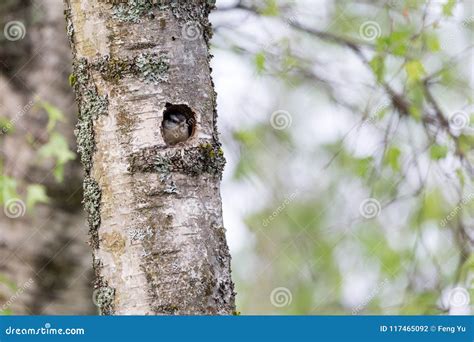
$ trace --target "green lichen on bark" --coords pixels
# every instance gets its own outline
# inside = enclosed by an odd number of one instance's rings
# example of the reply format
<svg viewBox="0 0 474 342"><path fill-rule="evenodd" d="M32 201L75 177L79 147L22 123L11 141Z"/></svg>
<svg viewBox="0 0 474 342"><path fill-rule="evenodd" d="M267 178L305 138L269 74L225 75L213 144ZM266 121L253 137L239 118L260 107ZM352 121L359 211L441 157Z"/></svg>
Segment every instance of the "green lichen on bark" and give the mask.
<svg viewBox="0 0 474 342"><path fill-rule="evenodd" d="M90 242L93 248L97 249L99 245L99 238L98 231L101 221L100 210L101 192L100 188L98 184L95 180L88 176L86 176L84 180L83 187L83 203L85 211L88 215L88 219L89 229L91 240Z"/></svg>
<svg viewBox="0 0 474 342"><path fill-rule="evenodd" d="M191 20L201 20L207 18L208 12L215 7L216 0L180 0L127 0L123 1L107 1L113 3L112 15L115 19L121 22L128 22L139 23L143 17L147 16L153 19L153 10L156 8L160 10L170 10L177 19L181 19L186 21Z"/></svg>
<svg viewBox="0 0 474 342"><path fill-rule="evenodd" d="M108 101L106 96L99 96L97 90L90 74L90 67L86 60L83 58L76 60L73 64L73 73L70 78L70 82L74 89L79 107L79 117L75 132L77 139L78 151L86 174L83 185L83 204L88 217L89 230L90 234L90 242L93 248L97 249L99 244L98 230L101 222L100 213L101 190L97 182L90 176L92 165L92 158L95 151L94 124L94 120L101 115L107 114Z"/></svg>
<svg viewBox="0 0 474 342"><path fill-rule="evenodd" d="M169 174L170 172L170 165L168 159L163 158L163 157L158 155L155 160L154 163L153 167L155 171L161 174Z"/></svg>
<svg viewBox="0 0 474 342"><path fill-rule="evenodd" d="M80 155L82 164L88 174L92 166L92 157L95 150L95 146L93 122L98 116L107 114L107 109L108 103L107 96L100 96L95 86L91 80L90 71L86 59L80 59L73 64L73 74L69 80L74 88L76 94L76 98L79 105L79 118L75 132L78 144L78 152Z"/></svg>
<svg viewBox="0 0 474 342"><path fill-rule="evenodd" d="M112 12L113 14L113 18L121 22L128 22L139 23L144 16L151 16L153 13L153 9L155 5L155 1L149 0L128 0L127 2L119 3L114 5Z"/></svg>
<svg viewBox="0 0 474 342"><path fill-rule="evenodd" d="M106 96L99 96L96 91L88 89L81 95L80 116L75 132L76 134L78 145L78 151L80 154L82 162L86 170L90 170L92 166L92 157L95 150L95 146L93 126L93 122L98 116L106 113L107 105L107 100Z"/></svg>
<svg viewBox="0 0 474 342"><path fill-rule="evenodd" d="M94 256L93 259L93 267L95 272L96 278L94 282L94 290L93 299L94 303L98 308L100 315L111 315L115 314L114 303L116 293L115 289L109 286L108 282L104 280L103 276L101 275L101 271L103 266L102 262Z"/></svg>
<svg viewBox="0 0 474 342"><path fill-rule="evenodd" d="M159 84L159 83L168 81L169 59L164 55L160 55L156 53L142 53L134 58L124 59L108 56L102 57L92 63L92 68L100 73L104 80L112 82L117 82L126 75L135 75L147 83Z"/></svg>
<svg viewBox="0 0 474 342"><path fill-rule="evenodd" d="M164 57L156 54L152 54L142 53L135 58L135 63L134 63L136 70L139 75L145 82L157 84L168 80L169 61Z"/></svg>
<svg viewBox="0 0 474 342"><path fill-rule="evenodd" d="M212 28L208 18L210 11L215 8L215 0L209 0L205 1L199 0L179 1L169 0L163 0L161 7L162 9L169 8L174 16L182 24L182 31L184 38L189 34L194 38L196 34L202 34L207 44L212 36Z"/></svg>
<svg viewBox="0 0 474 342"><path fill-rule="evenodd" d="M160 10L170 9L174 16L178 19L184 21L196 20L197 21L206 21L209 13L215 6L216 0L189 0L185 1L167 0L160 0Z"/></svg>
<svg viewBox="0 0 474 342"><path fill-rule="evenodd" d="M212 144L208 142L203 142L197 146L187 147L180 149L174 149L165 151L155 148L144 149L131 155L129 159L129 171L133 173L136 172L155 172L164 175L174 172L178 172L194 176L205 173L220 177L221 178L225 164L225 160L222 148L216 143Z"/></svg>
<svg viewBox="0 0 474 342"><path fill-rule="evenodd" d="M163 190L163 194L177 194L179 193L175 183L172 178L171 170L171 166L168 159L158 156L157 157L154 164L154 169L160 176L160 182L165 185Z"/></svg>
<svg viewBox="0 0 474 342"><path fill-rule="evenodd" d="M95 300L97 305L99 309L99 314L102 315L109 315L113 314L113 303L115 296L115 291L113 288L106 286L102 286L97 289Z"/></svg>
<svg viewBox="0 0 474 342"><path fill-rule="evenodd" d="M92 67L100 73L104 80L108 81L115 82L123 78L124 74L131 72L132 67L129 61L122 59L111 57L107 55L100 58L93 62Z"/></svg>
<svg viewBox="0 0 474 342"><path fill-rule="evenodd" d="M214 245L218 246L217 251L216 260L219 265L221 269L225 270L230 269L230 252L226 242L226 229L222 225L218 223L212 224L212 230L216 233L211 234L211 238L215 240L213 244ZM228 277L224 276L217 279L217 285L213 294L214 300L222 306L227 306L233 304L235 300L234 284L231 280L230 276Z"/></svg>
<svg viewBox="0 0 474 342"><path fill-rule="evenodd" d="M140 23L144 18L155 19L154 11L170 11L174 17L184 25L189 24L194 22L199 24L199 28L208 42L213 33L208 20L208 16L211 10L215 8L216 0L184 0L180 1L174 0L129 0L127 1L113 1L112 17L120 22Z"/></svg>

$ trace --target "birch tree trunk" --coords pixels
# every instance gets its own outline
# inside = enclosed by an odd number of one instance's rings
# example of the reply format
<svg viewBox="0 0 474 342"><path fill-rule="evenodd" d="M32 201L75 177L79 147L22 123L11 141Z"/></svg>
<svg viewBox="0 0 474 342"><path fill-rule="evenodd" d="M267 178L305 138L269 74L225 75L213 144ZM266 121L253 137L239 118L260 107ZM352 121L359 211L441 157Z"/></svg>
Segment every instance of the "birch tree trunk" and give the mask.
<svg viewBox="0 0 474 342"><path fill-rule="evenodd" d="M220 179L225 162L216 132L216 98L210 73L208 43L211 33L208 17L212 1L199 0L179 1L160 1L132 0L114 4L96 0L66 0L66 20L74 56L72 82L81 114L76 134L86 174L84 203L87 213L96 274L96 300L102 314L232 314L235 310L233 285L230 273L230 258L223 225L220 192ZM193 134L187 141L171 146L164 141L162 130L163 119L170 110L185 113Z"/></svg>

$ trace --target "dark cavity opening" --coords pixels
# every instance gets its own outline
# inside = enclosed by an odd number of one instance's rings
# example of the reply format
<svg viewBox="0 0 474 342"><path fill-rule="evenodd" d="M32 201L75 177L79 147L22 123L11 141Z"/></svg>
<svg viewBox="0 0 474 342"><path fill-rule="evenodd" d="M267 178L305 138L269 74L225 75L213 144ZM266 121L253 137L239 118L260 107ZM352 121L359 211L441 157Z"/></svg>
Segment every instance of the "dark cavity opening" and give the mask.
<svg viewBox="0 0 474 342"><path fill-rule="evenodd" d="M195 131L196 122L194 113L189 106L182 104L176 104L166 103L164 113L163 111L162 131L162 135L166 144L172 146L185 141L192 137Z"/></svg>

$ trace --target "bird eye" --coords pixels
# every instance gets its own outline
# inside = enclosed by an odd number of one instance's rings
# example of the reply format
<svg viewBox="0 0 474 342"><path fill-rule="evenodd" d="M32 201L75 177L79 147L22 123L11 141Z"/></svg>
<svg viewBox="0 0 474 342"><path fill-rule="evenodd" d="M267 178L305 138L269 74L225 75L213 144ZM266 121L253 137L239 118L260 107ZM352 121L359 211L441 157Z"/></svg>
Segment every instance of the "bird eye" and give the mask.
<svg viewBox="0 0 474 342"><path fill-rule="evenodd" d="M195 114L189 106L185 104L176 104L166 103L164 112L163 113L163 118L161 130L162 136L165 143L170 146L175 145L178 143L188 140L195 132ZM187 126L183 131L183 122Z"/></svg>

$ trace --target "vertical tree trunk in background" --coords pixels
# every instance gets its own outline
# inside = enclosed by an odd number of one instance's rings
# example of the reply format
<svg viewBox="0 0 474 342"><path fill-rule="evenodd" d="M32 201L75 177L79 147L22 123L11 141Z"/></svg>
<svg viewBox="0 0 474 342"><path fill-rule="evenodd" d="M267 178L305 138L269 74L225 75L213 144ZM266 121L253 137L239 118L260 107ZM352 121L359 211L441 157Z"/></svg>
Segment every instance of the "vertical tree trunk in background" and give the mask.
<svg viewBox="0 0 474 342"><path fill-rule="evenodd" d="M221 210L220 183L224 160L216 132L216 98L210 73L208 43L211 31L208 16L212 1L199 0L179 1L131 1L114 4L96 0L66 0L67 25L74 56L74 74L71 80L75 88L80 114L77 136L86 175L84 184L85 202L94 254L94 265L97 277L96 300L103 314L230 314L234 312L234 294L230 271L230 257L226 242ZM166 111L184 111L193 130L192 138L173 146L167 146L162 134L162 122Z"/></svg>
<svg viewBox="0 0 474 342"><path fill-rule="evenodd" d="M59 129L72 147L76 144L72 130L77 119L72 91L67 81L70 70L70 53L66 36L62 4L56 0L37 1L3 0L0 4L0 117L7 118L14 128L8 132L0 132L2 172L18 181L20 188L26 184L39 183L44 185L51 200L49 204L38 206L33 213L26 213L16 218L8 217L5 213L9 208L0 208L0 312L9 310L18 314L88 314L96 312L92 302L90 257L81 208L81 167L79 162L70 163L66 166L64 183L58 183L54 180L51 161L41 162L38 157L38 147L47 141L47 114L36 105L37 98L51 103L64 113L67 121L60 125Z"/></svg>

